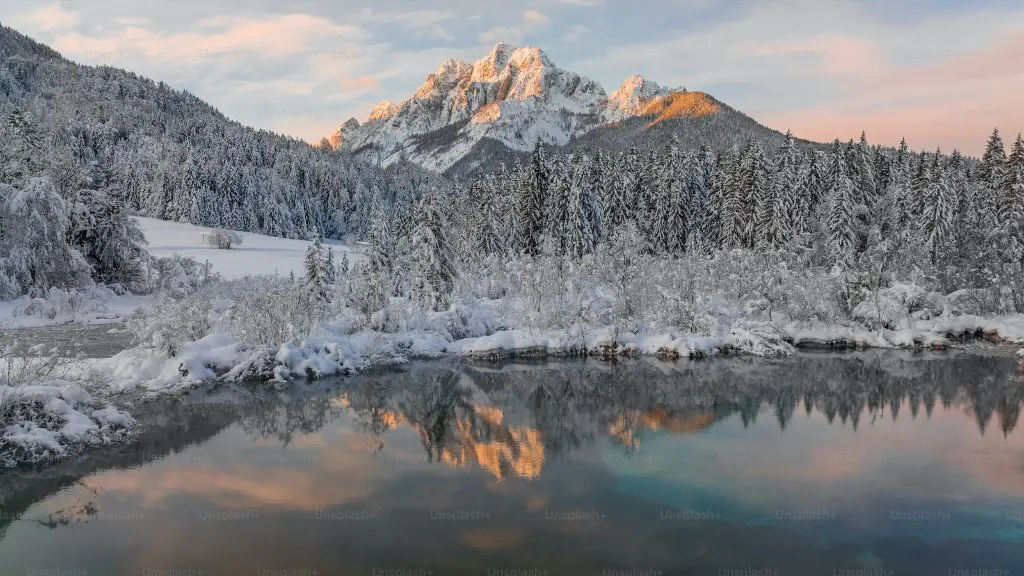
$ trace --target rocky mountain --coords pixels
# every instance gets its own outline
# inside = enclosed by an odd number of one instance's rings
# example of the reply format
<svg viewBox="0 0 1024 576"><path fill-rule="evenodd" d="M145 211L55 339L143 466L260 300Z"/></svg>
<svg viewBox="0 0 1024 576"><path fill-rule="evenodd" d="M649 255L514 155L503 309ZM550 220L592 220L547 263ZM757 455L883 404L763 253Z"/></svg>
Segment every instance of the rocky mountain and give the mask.
<svg viewBox="0 0 1024 576"><path fill-rule="evenodd" d="M541 49L499 43L483 58L472 64L461 60L446 60L409 99L397 104L386 100L376 107L363 124L350 118L329 139L333 147L386 166L404 159L434 171L456 176L531 152L538 140L552 146L615 149L630 147L648 148L674 141L684 145L698 145L707 141L720 150L753 136L768 145L782 141L783 135L762 125L703 92L664 87L635 74L609 95L597 82L556 66Z"/></svg>

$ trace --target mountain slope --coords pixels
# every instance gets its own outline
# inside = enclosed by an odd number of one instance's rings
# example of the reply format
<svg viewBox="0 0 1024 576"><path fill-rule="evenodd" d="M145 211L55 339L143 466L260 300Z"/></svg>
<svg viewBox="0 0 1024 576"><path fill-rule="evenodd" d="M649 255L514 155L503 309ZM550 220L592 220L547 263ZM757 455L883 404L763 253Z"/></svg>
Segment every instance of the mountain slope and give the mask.
<svg viewBox="0 0 1024 576"><path fill-rule="evenodd" d="M65 195L78 190L88 169L102 174L103 186L117 191L139 215L212 227L217 226L281 237L306 238L316 234L338 238L365 230L374 206L411 192L412 185L337 152L315 148L299 140L241 125L190 93L116 68L83 66L62 58L58 53L9 28L0 27L0 117L6 118L14 109L26 113L32 129L18 131L0 121L0 161L6 163L22 149L44 150L37 160ZM35 147L5 145L11 141L35 140ZM404 178L411 170L390 171Z"/></svg>
<svg viewBox="0 0 1024 576"><path fill-rule="evenodd" d="M457 177L530 152L538 140L556 146L618 150L629 147L650 148L673 142L695 146L708 141L715 149L724 149L753 137L769 147L783 142L783 134L763 126L707 94L663 87L636 74L609 95L594 81L558 67L538 48L517 48L500 42L487 56L472 64L458 60L446 60L409 99L397 104L384 100L363 124L351 118L330 138L333 146L384 166L403 158L432 170Z"/></svg>

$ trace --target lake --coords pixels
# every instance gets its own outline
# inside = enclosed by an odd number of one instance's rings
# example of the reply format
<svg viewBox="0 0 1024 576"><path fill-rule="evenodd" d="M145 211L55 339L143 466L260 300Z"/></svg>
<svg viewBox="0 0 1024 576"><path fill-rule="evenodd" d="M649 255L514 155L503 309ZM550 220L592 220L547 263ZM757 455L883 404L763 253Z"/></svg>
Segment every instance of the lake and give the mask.
<svg viewBox="0 0 1024 576"><path fill-rule="evenodd" d="M721 576L849 575L913 575L1006 576L1024 571L1024 437L1017 428L1024 383L1010 354L980 349L945 353L868 352L800 355L778 360L731 358L678 363L574 361L493 365L457 362L421 363L351 378L265 389L220 386L198 389L186 398L151 402L137 408L145 427L137 442L38 470L22 469L0 475L0 575L279 576L473 574L507 576L707 574Z"/></svg>

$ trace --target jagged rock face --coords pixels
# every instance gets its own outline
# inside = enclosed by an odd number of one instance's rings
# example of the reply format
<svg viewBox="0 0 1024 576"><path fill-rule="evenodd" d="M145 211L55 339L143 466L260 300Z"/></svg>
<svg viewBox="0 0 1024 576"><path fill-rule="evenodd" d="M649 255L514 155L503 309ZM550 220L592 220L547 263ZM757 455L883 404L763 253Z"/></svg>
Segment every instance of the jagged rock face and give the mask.
<svg viewBox="0 0 1024 576"><path fill-rule="evenodd" d="M350 118L336 131L330 136L329 141L333 148L338 149L347 139L347 135L351 134L361 126L355 118Z"/></svg>
<svg viewBox="0 0 1024 576"><path fill-rule="evenodd" d="M384 166L404 157L431 170L443 172L464 157L485 137L496 140L513 151L531 151L538 140L559 146L599 126L642 114L655 100L671 97L679 92L664 88L639 76L632 76L609 97L603 88L593 80L555 66L542 50L530 47L518 48L500 42L482 59L473 64L460 60L447 60L429 76L410 99L398 104L386 100L377 106L363 125L345 123L330 141L338 148L355 153L372 152ZM661 108L672 108L670 102Z"/></svg>
<svg viewBox="0 0 1024 576"><path fill-rule="evenodd" d="M623 119L637 115L645 104L654 97L667 95L673 91L661 87L656 83L645 80L641 75L633 75L626 79L622 86L610 95L604 107L605 118L610 122L619 121Z"/></svg>

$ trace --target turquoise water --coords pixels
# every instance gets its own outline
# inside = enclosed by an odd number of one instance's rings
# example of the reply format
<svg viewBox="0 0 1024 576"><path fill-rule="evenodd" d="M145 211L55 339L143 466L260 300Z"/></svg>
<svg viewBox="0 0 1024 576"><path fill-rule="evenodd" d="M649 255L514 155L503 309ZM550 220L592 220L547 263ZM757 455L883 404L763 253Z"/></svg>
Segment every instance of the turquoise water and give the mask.
<svg viewBox="0 0 1024 576"><path fill-rule="evenodd" d="M137 443L40 470L18 470L0 476L0 574L139 575L487 574L491 576L538 574L711 574L725 576L808 574L1012 574L1024 570L1024 441L1017 427L1024 387L1012 358L979 353L917 354L870 352L845 355L807 355L776 361L731 359L671 364L644 361L613 365L590 361L509 365L414 364L397 371L269 391L219 387L140 408L147 428Z"/></svg>

